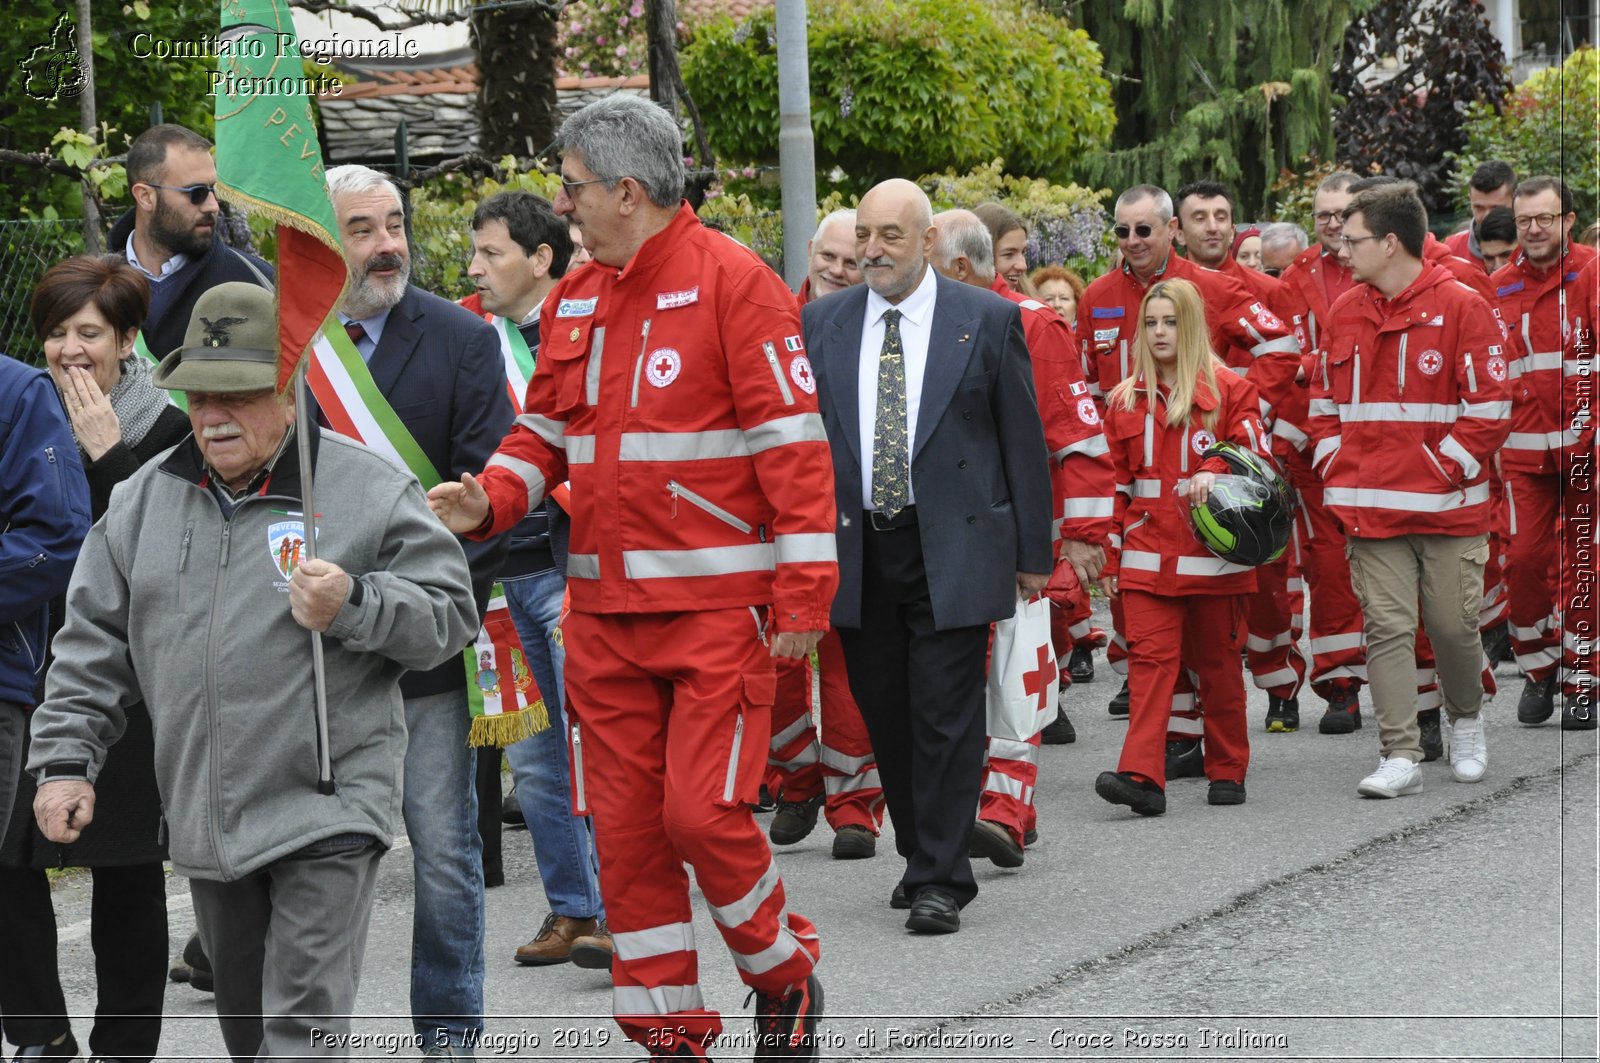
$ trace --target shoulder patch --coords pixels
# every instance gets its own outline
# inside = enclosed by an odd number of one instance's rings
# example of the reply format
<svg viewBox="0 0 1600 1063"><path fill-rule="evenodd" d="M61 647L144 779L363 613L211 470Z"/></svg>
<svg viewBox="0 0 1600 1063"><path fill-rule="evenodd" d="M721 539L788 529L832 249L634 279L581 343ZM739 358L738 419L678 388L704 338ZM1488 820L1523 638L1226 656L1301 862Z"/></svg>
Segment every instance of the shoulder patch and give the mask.
<svg viewBox="0 0 1600 1063"><path fill-rule="evenodd" d="M1523 290L1524 286L1524 282L1520 280L1512 284L1503 286L1497 288L1497 295L1503 297L1516 292Z"/></svg>

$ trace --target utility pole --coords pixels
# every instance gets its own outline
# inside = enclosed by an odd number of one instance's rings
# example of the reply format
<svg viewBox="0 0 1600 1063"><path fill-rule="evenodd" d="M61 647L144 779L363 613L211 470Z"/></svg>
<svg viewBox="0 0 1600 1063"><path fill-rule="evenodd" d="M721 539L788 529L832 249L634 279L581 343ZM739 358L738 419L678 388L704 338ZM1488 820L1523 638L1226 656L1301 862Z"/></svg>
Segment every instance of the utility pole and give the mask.
<svg viewBox="0 0 1600 1063"><path fill-rule="evenodd" d="M811 129L806 0L776 0L776 24L780 118L779 146L784 253L784 275L791 288L798 289L808 271L806 248L816 227L816 194L814 141Z"/></svg>

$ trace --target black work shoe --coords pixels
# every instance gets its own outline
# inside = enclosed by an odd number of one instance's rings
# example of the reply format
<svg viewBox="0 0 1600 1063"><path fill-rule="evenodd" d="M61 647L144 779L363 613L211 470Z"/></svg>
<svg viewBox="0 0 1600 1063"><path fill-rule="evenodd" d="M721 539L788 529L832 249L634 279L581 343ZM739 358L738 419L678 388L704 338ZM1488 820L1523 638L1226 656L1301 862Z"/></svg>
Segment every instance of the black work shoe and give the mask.
<svg viewBox="0 0 1600 1063"><path fill-rule="evenodd" d="M198 933L194 933L186 944L183 953L183 959L190 969L189 983L196 990L208 993L214 992L214 976L212 966L203 949Z"/></svg>
<svg viewBox="0 0 1600 1063"><path fill-rule="evenodd" d="M800 801L788 801L780 794L774 816L769 828L769 838L774 844L781 845L795 844L808 836L814 828L824 801L824 794L819 794L812 798Z"/></svg>
<svg viewBox="0 0 1600 1063"><path fill-rule="evenodd" d="M1201 738L1170 740L1166 745L1165 770L1167 780L1189 777L1200 777L1204 775L1203 751Z"/></svg>
<svg viewBox="0 0 1600 1063"><path fill-rule="evenodd" d="M911 906L911 901L903 882L899 882L894 887L890 896L890 908L896 910L909 910Z"/></svg>
<svg viewBox="0 0 1600 1063"><path fill-rule="evenodd" d="M1285 733L1297 731L1299 726L1299 708L1298 699L1295 695L1287 699L1269 695L1269 707L1266 719L1266 732L1271 733Z"/></svg>
<svg viewBox="0 0 1600 1063"><path fill-rule="evenodd" d="M816 975L811 974L800 984L779 995L769 995L756 990L752 991L756 1001L755 1017L756 1045L754 1061L816 1060L818 1056L816 1039L817 1021L823 1013L823 989Z"/></svg>
<svg viewBox="0 0 1600 1063"><path fill-rule="evenodd" d="M1130 693L1128 683L1124 680L1119 691L1111 700L1108 706L1108 713L1115 717L1128 717L1129 710Z"/></svg>
<svg viewBox="0 0 1600 1063"><path fill-rule="evenodd" d="M1518 722L1527 725L1538 725L1550 718L1554 710L1554 696L1558 682L1555 670L1544 680L1527 679L1518 703L1517 712Z"/></svg>
<svg viewBox="0 0 1600 1063"><path fill-rule="evenodd" d="M13 1063L17 1061L48 1060L57 1060L64 1061L77 1059L79 1051L78 1044L70 1031L48 1044L38 1045L20 1046L13 1058Z"/></svg>
<svg viewBox="0 0 1600 1063"><path fill-rule="evenodd" d="M521 828L526 826L525 816L514 790L503 798L500 816L502 825L514 828Z"/></svg>
<svg viewBox="0 0 1600 1063"><path fill-rule="evenodd" d="M1229 780L1214 780L1209 784L1207 799L1209 805L1240 805L1246 802L1246 791L1243 783Z"/></svg>
<svg viewBox="0 0 1600 1063"><path fill-rule="evenodd" d="M1058 705L1057 716L1053 722L1045 726L1040 733L1041 744L1070 744L1076 742L1076 732L1065 710Z"/></svg>
<svg viewBox="0 0 1600 1063"><path fill-rule="evenodd" d="M837 830L832 845L832 858L842 860L871 858L875 855L876 837L865 827L848 823Z"/></svg>
<svg viewBox="0 0 1600 1063"><path fill-rule="evenodd" d="M1067 670L1070 677L1074 683L1086 683L1093 682L1095 678L1095 667L1093 655L1093 646L1075 646L1070 655Z"/></svg>
<svg viewBox="0 0 1600 1063"><path fill-rule="evenodd" d="M1039 839L1039 833L1037 829L1030 829L1024 833L1024 847L1031 847L1036 845Z"/></svg>
<svg viewBox="0 0 1600 1063"><path fill-rule="evenodd" d="M1444 750L1441 729L1440 708L1418 711L1417 718L1421 739L1420 743L1424 762L1436 761L1443 756Z"/></svg>
<svg viewBox="0 0 1600 1063"><path fill-rule="evenodd" d="M1575 697L1570 697L1564 706L1560 726L1562 731L1579 731L1596 729L1595 706L1592 699L1581 702Z"/></svg>
<svg viewBox="0 0 1600 1063"><path fill-rule="evenodd" d="M1509 622L1504 622L1496 626L1483 631L1481 635L1483 650L1492 670L1496 664L1505 661L1515 661L1515 655L1512 649Z"/></svg>
<svg viewBox="0 0 1600 1063"><path fill-rule="evenodd" d="M1101 772L1095 783L1096 793L1110 803L1126 805L1141 816L1153 816L1165 814L1166 806L1164 791L1152 782L1135 780L1125 772Z"/></svg>
<svg viewBox="0 0 1600 1063"><path fill-rule="evenodd" d="M767 785L763 782L759 789L757 802L748 806L753 813L760 814L773 812L776 806L776 802Z"/></svg>
<svg viewBox="0 0 1600 1063"><path fill-rule="evenodd" d="M1022 866L1024 862L1023 850L1012 837L1007 829L1001 825L987 820L979 819L975 822L969 845L969 856L985 858L1001 868L1013 868Z"/></svg>
<svg viewBox="0 0 1600 1063"><path fill-rule="evenodd" d="M1335 693L1329 700L1327 709L1319 722L1318 729L1321 734L1348 734L1360 729L1362 725L1358 694L1354 691L1345 690Z"/></svg>
<svg viewBox="0 0 1600 1063"><path fill-rule="evenodd" d="M942 890L935 887L924 887L918 891L912 902L910 912L905 925L907 929L921 933L947 934L957 932L960 927L959 907L954 898Z"/></svg>

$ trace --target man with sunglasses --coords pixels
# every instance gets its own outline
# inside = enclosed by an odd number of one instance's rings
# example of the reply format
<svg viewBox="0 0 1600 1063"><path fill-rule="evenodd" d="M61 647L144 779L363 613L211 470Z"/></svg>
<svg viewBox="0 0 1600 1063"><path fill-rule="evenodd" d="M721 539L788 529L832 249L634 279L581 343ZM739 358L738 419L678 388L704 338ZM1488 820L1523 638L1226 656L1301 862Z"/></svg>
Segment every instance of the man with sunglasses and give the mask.
<svg viewBox="0 0 1600 1063"><path fill-rule="evenodd" d="M1090 284L1079 304L1077 329L1090 388L1101 397L1130 373L1139 308L1146 290L1156 281L1180 278L1195 284L1203 297L1213 349L1222 353L1238 347L1252 358L1250 374L1268 405L1284 401L1299 364L1299 346L1286 324L1266 305L1236 279L1184 259L1172 252L1179 225L1170 195L1160 187L1139 184L1121 193L1114 207L1115 229L1123 265ZM1181 691L1175 695L1169 745L1168 778L1200 774L1199 722L1191 693ZM1117 629L1106 656L1114 671L1126 675L1126 646L1121 633L1120 606L1113 603L1113 619ZM1123 717L1129 709L1126 681L1109 706L1110 714Z"/></svg>
<svg viewBox="0 0 1600 1063"><path fill-rule="evenodd" d="M134 206L113 225L108 244L148 277L151 289L150 312L139 333L140 350L163 353L181 346L194 305L203 293L224 282L241 281L271 287L275 273L272 266L255 256L228 246L216 238L221 209L214 191L218 176L209 141L178 124L160 124L141 133L131 144L125 165Z"/></svg>
<svg viewBox="0 0 1600 1063"><path fill-rule="evenodd" d="M1564 477L1561 456L1570 411L1562 411L1563 377L1574 372L1562 349L1578 322L1586 294L1577 284L1580 272L1597 256L1594 249L1570 240L1575 218L1570 190L1557 176L1534 176L1516 185L1512 206L1519 251L1490 278L1513 357L1512 430L1501 456L1511 511L1508 563L1510 579L1512 644L1526 682L1518 706L1518 721L1531 726L1552 716L1557 685L1570 705L1577 691L1563 677L1570 669L1558 666L1564 655L1563 609L1550 560L1550 542L1564 524L1562 512L1577 514L1593 502L1593 494Z"/></svg>

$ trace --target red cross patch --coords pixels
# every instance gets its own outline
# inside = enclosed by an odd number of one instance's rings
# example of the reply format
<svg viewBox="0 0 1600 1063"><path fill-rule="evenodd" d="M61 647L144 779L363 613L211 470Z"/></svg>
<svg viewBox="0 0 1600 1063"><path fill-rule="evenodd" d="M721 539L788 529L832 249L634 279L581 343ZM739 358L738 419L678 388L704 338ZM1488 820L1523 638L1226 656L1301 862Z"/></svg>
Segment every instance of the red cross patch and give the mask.
<svg viewBox="0 0 1600 1063"><path fill-rule="evenodd" d="M1099 423L1099 416L1095 404L1092 399L1084 398L1077 405L1077 414L1084 423L1093 425Z"/></svg>
<svg viewBox="0 0 1600 1063"><path fill-rule="evenodd" d="M816 383L811 364L805 354L799 354L790 362L789 373L796 385L809 395L815 393Z"/></svg>
<svg viewBox="0 0 1600 1063"><path fill-rule="evenodd" d="M1215 443L1215 436L1209 431L1202 429L1193 433L1191 440L1191 446L1195 453L1203 455L1204 451Z"/></svg>
<svg viewBox="0 0 1600 1063"><path fill-rule="evenodd" d="M647 357L645 371L650 384L658 388L664 388L677 379L681 371L682 361L678 351L668 346L652 350Z"/></svg>
<svg viewBox="0 0 1600 1063"><path fill-rule="evenodd" d="M1444 365L1444 357L1440 352L1434 349L1429 349L1420 353L1417 358L1417 365L1420 371L1429 376L1435 376L1441 371Z"/></svg>

